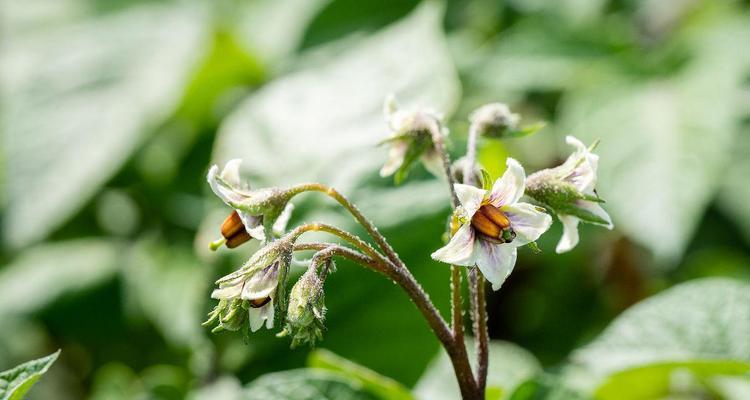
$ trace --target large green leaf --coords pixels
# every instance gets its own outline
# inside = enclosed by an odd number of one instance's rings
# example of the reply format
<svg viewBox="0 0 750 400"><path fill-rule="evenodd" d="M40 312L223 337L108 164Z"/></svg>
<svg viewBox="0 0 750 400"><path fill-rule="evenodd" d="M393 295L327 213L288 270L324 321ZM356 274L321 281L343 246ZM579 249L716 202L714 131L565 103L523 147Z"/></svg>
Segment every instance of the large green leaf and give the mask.
<svg viewBox="0 0 750 400"><path fill-rule="evenodd" d="M573 353L575 380L590 388L610 375L624 370L656 363L730 360L750 366L750 284L721 278L709 278L684 283L635 305L620 316L592 343Z"/></svg>
<svg viewBox="0 0 750 400"><path fill-rule="evenodd" d="M29 390L50 367L55 361L59 355L59 351L42 358L30 361L0 373L0 400L22 400Z"/></svg>
<svg viewBox="0 0 750 400"><path fill-rule="evenodd" d="M403 20L364 40L338 43L314 51L314 55L305 58L306 65L315 65L275 80L246 100L221 126L213 158L222 163L231 158L243 158L244 168L263 180L259 183L276 185L319 180L349 192L366 178L374 176L386 157L386 149L375 147L389 133L381 111L385 96L393 91L406 106L430 106L442 111L451 111L455 105L459 90L456 74L446 47L440 24L442 12L434 3L427 3ZM389 206L391 214L402 215L394 207L416 210L415 216L433 210L441 204L447 204L447 190L439 188L440 183L432 181L410 191L410 196L401 196ZM380 192L366 192L366 198L381 205ZM423 206L412 207L417 198Z"/></svg>
<svg viewBox="0 0 750 400"><path fill-rule="evenodd" d="M382 399L393 400L413 400L414 398L410 392L401 384L393 380L367 368L345 359L327 350L320 349L310 353L308 360L308 367L332 371L341 374L354 381L359 383L364 389Z"/></svg>
<svg viewBox="0 0 750 400"><path fill-rule="evenodd" d="M704 391L709 389L712 384L711 380L718 376L722 379L730 378L737 379L750 379L750 363L731 361L693 361L689 362L655 364L622 371L611 376L596 390L596 398L602 400L631 400L663 398L672 394L690 390L697 391Z"/></svg>
<svg viewBox="0 0 750 400"><path fill-rule="evenodd" d="M599 194L608 202L605 206L613 217L616 227L626 233L635 241L652 250L657 257L667 260L679 258L719 185L722 172L727 165L728 157L741 113L741 83L750 67L750 56L733 46L750 41L750 29L745 18L705 18L692 25L683 35L683 40L694 56L680 70L666 78L643 78L633 74L592 73L587 82L563 100L563 118L566 131L579 136L589 142L598 138L603 140L597 150L601 157L599 165Z"/></svg>
<svg viewBox="0 0 750 400"><path fill-rule="evenodd" d="M246 387L243 399L248 400L265 400L269 399L288 400L374 400L375 398L354 382L347 379L340 375L327 371L312 369L298 369L264 375L252 382Z"/></svg>
<svg viewBox="0 0 750 400"><path fill-rule="evenodd" d="M25 251L0 271L0 316L11 314L23 314L37 311L64 295L83 290L113 278L119 267L118 260L122 248L116 243L101 239L79 239L60 243L46 244L30 248Z"/></svg>
<svg viewBox="0 0 750 400"><path fill-rule="evenodd" d="M489 366L487 381L488 388L499 389L501 396L508 396L522 382L541 372L541 365L531 353L511 343L496 341L491 341L490 345ZM426 371L415 387L414 392L419 399L450 400L460 398L460 393L451 363L446 353L442 349L439 355L431 362ZM467 348L472 363L475 358L475 348L472 341L467 341Z"/></svg>
<svg viewBox="0 0 750 400"><path fill-rule="evenodd" d="M731 167L727 169L724 177L724 181L718 199L719 205L723 211L731 217L733 222L737 223L742 230L747 241L750 243L750 203L747 202L750 197L750 185L747 184L750 173L750 129L746 128L738 137L731 153Z"/></svg>
<svg viewBox="0 0 750 400"><path fill-rule="evenodd" d="M189 251L193 249L168 248L162 242L145 240L133 246L128 253L127 266L122 269L127 298L139 310L155 325L169 342L178 347L194 347L203 344L205 340L204 330L201 323L204 318L205 305L208 300L208 287L211 282L206 270Z"/></svg>
<svg viewBox="0 0 750 400"><path fill-rule="evenodd" d="M7 208L3 220L3 239L11 246L21 246L44 237L74 213L120 168L148 131L152 130L172 112L181 99L183 88L203 51L207 25L205 15L201 8L175 3L169 4L135 6L122 11L67 24L57 24L42 30L22 29L11 31L5 39L0 64L0 94L3 104L0 126L6 163Z"/></svg>

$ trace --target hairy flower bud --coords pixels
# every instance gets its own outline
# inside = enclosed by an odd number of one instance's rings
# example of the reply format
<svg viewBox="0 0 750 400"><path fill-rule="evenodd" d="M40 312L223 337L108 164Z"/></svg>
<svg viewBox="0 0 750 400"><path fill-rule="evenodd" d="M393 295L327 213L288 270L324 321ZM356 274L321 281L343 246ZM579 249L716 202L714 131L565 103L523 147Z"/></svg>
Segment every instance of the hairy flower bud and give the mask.
<svg viewBox="0 0 750 400"><path fill-rule="evenodd" d="M526 136L535 133L544 127L545 123L537 123L523 126L519 126L520 116L511 112L510 108L504 103L491 103L480 107L473 112L470 117L471 126L482 136L490 138L516 138Z"/></svg>
<svg viewBox="0 0 750 400"><path fill-rule="evenodd" d="M314 347L315 342L322 339L322 332L324 328L324 320L326 309L324 303L323 283L317 274L315 264L311 266L300 278L291 289L285 328L278 336L290 336L292 340L292 347L307 343Z"/></svg>

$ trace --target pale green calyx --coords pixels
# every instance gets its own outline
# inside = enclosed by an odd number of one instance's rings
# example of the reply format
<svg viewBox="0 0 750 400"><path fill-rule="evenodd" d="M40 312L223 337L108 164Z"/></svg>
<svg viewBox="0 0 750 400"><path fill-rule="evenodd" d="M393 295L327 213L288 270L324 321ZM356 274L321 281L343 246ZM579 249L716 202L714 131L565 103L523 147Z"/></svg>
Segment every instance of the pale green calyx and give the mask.
<svg viewBox="0 0 750 400"><path fill-rule="evenodd" d="M295 284L290 292L285 328L278 336L290 336L292 340L291 347L296 347L302 344L308 344L313 347L316 341L321 340L326 310L324 303L323 283L317 272L316 264L312 264Z"/></svg>
<svg viewBox="0 0 750 400"><path fill-rule="evenodd" d="M567 136L566 141L576 149L566 160L563 164L557 167L539 171L529 176L527 180L526 194L555 213L563 224L564 230L563 236L557 246L556 251L562 253L570 250L575 247L579 240L577 227L579 222L591 223L612 229L613 225L610 217L600 204L604 202L598 195L595 189L597 180L598 156L592 152L597 143L587 147L579 140L572 136Z"/></svg>
<svg viewBox="0 0 750 400"><path fill-rule="evenodd" d="M435 149L435 140L442 140L448 133L442 122L442 115L432 110L427 109L405 110L398 107L395 98L391 95L386 98L384 109L385 118L392 133L381 143L390 145L388 159L379 172L382 177L393 175L396 182L400 183L407 175L411 167L417 160L421 160L427 170L437 176L443 175L441 154Z"/></svg>

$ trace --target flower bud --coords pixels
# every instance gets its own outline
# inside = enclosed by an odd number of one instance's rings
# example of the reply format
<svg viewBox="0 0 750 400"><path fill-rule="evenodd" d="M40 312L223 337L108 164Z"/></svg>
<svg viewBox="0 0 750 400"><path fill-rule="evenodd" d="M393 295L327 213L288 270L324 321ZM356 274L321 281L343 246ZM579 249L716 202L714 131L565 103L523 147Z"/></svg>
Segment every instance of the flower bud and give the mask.
<svg viewBox="0 0 750 400"><path fill-rule="evenodd" d="M512 113L507 105L503 103L491 103L482 106L474 111L470 116L470 121L473 127L477 130L480 135L488 137L497 138L505 137L508 133L516 130L520 118L518 114Z"/></svg>
<svg viewBox="0 0 750 400"><path fill-rule="evenodd" d="M285 328L278 336L290 336L292 340L291 346L295 347L307 343L313 346L317 340L321 340L324 327L325 311L323 285L316 272L314 263L300 278L291 289Z"/></svg>
<svg viewBox="0 0 750 400"><path fill-rule="evenodd" d="M467 169L471 168L473 175L472 182L479 184L483 182L482 166L475 162L473 166L469 166L469 161L466 157L462 157L453 162L451 166L451 174L455 182L463 183L468 181L465 178Z"/></svg>

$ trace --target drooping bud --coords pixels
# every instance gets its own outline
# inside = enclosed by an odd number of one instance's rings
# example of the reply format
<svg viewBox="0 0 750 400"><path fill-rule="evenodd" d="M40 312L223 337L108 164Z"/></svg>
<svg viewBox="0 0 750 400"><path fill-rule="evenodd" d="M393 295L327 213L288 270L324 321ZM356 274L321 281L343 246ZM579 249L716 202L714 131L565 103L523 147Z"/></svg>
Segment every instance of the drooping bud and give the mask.
<svg viewBox="0 0 750 400"><path fill-rule="evenodd" d="M472 128L477 130L480 135L491 138L512 138L525 136L534 133L544 127L543 123L533 124L519 127L520 115L511 112L510 108L505 103L491 103L482 106L475 110L470 116L470 120Z"/></svg>
<svg viewBox="0 0 750 400"><path fill-rule="evenodd" d="M324 328L324 322L326 309L324 303L323 283L317 274L317 267L313 264L300 278L291 289L285 328L278 336L290 336L292 340L291 347L296 347L302 344L307 344L314 346L315 342L322 339L322 332Z"/></svg>
<svg viewBox="0 0 750 400"><path fill-rule="evenodd" d="M471 169L473 176L472 182L480 183L483 182L482 166L476 161L473 165L469 165L469 161L466 157L462 157L453 162L451 166L451 174L455 182L468 182L465 178L467 170Z"/></svg>

